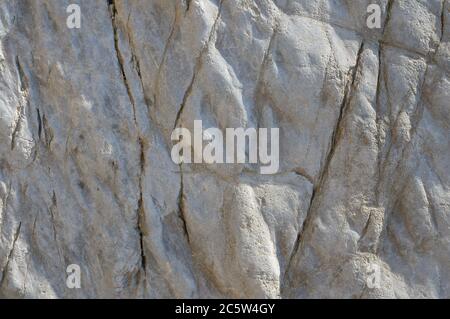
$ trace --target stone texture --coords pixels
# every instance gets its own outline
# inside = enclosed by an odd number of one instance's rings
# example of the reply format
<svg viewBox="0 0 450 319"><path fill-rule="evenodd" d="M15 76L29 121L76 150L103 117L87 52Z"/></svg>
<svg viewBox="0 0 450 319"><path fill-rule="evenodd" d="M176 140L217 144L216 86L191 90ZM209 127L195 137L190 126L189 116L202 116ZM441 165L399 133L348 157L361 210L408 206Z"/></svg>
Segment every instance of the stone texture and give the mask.
<svg viewBox="0 0 450 319"><path fill-rule="evenodd" d="M66 28L68 0L0 0L0 298L215 298L450 298L450 1L441 0L78 0L82 11L82 29ZM190 129L198 118L208 127L280 127L280 169L277 174L262 176L255 165L203 164L175 165L170 158L172 130L179 125ZM66 288L66 266L78 263L82 271L82 289ZM382 29L366 28L367 5L377 3L382 9ZM367 267L376 264L381 269L381 286L373 288L367 286Z"/></svg>

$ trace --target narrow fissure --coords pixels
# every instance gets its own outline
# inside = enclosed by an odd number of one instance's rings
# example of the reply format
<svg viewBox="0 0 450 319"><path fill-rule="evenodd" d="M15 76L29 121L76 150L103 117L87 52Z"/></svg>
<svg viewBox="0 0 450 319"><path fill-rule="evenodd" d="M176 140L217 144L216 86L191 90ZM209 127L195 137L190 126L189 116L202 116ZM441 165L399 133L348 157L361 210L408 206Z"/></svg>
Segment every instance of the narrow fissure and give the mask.
<svg viewBox="0 0 450 319"><path fill-rule="evenodd" d="M349 70L350 79L345 86L344 96L341 104L338 118L331 139L329 150L324 163L323 168L320 173L317 184L313 189L308 210L305 218L297 236L295 244L286 267L282 281L285 285L285 279L289 273L295 256L299 250L302 243L305 232L312 220L314 210L317 196L322 188L325 181L325 178L328 174L330 164L334 155L339 135L342 129L342 123L345 116L346 109L350 103L352 96L352 91L354 90L358 71L360 67L361 57L364 47L364 41L362 41L357 54L357 58L355 66Z"/></svg>
<svg viewBox="0 0 450 319"><path fill-rule="evenodd" d="M210 44L215 34L217 27L218 22L220 17L223 3L224 0L221 0L218 9L218 13L216 17L213 25L209 34L207 41L202 48L198 57L197 56L196 62L191 80L184 95L175 120L174 129L178 126L187 101L191 94L197 75L201 69L202 65L202 60L204 55L209 49Z"/></svg>
<svg viewBox="0 0 450 319"><path fill-rule="evenodd" d="M179 218L181 219L183 226L183 230L186 236L186 238L189 245L191 242L189 233L186 220L185 211L185 207L184 186L184 179L182 167L182 164L180 164L180 192L178 198L178 202Z"/></svg>
<svg viewBox="0 0 450 319"><path fill-rule="evenodd" d="M21 64L18 56L17 55L15 60L16 64L16 67L18 75L21 96L18 98L20 99L16 112L16 118L13 124L13 130L11 134L11 151L15 150L17 136L21 129L23 120L25 113L25 106L28 102L28 95L29 87L28 80Z"/></svg>
<svg viewBox="0 0 450 319"><path fill-rule="evenodd" d="M119 34L117 22L117 8L115 0L107 0L108 7L110 12L111 20L114 36L114 44L116 55L123 81L127 91L128 96L132 105L133 109L134 122L139 136L138 138L140 163L140 170L138 182L139 190L139 195L137 213L137 229L139 236L139 243L141 255L141 266L144 273L144 279L146 282L146 257L144 243L145 232L143 230L145 226L145 212L143 200L143 177L145 173L145 147L143 138L140 135L136 112L136 104L126 74L124 60L120 50L119 41ZM139 62L135 60L137 68L138 76L141 78Z"/></svg>
<svg viewBox="0 0 450 319"><path fill-rule="evenodd" d="M443 0L442 5L441 15L440 18L441 28L440 43L442 43L445 29L445 14L446 4L446 0Z"/></svg>
<svg viewBox="0 0 450 319"><path fill-rule="evenodd" d="M388 3L386 9L386 16L382 32L382 35L383 39L386 31L386 29L391 18L392 9L394 1L395 0L388 0Z"/></svg>
<svg viewBox="0 0 450 319"><path fill-rule="evenodd" d="M124 59L121 53L119 43L119 35L118 28L116 20L117 16L117 11L116 7L115 0L107 0L109 10L111 19L114 36L114 45L116 56L119 66L123 81L127 91L127 93L133 108L134 121L137 122L136 111L136 107L134 98L132 94L131 88L128 82L125 70L124 63L125 65Z"/></svg>
<svg viewBox="0 0 450 319"><path fill-rule="evenodd" d="M13 254L17 240L19 236L21 228L22 223L20 222L18 226L14 235L12 245L10 250L7 256L5 265L2 271L2 277L0 281L0 288L3 287L6 277L9 266L10 261L13 256Z"/></svg>
<svg viewBox="0 0 450 319"><path fill-rule="evenodd" d="M144 244L144 238L145 234L143 230L145 227L145 211L143 197L143 177L145 174L145 148L143 140L139 138L140 152L140 166L139 187L140 191L138 203L138 226L139 240L141 255L141 265L146 279L146 267L147 263Z"/></svg>

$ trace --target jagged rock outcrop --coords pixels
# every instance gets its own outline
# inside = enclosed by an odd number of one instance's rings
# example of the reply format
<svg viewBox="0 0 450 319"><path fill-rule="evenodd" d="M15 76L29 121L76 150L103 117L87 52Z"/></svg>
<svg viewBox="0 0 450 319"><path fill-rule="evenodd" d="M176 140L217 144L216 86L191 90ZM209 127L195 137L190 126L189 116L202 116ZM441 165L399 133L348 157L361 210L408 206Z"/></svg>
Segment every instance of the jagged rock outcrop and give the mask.
<svg viewBox="0 0 450 319"><path fill-rule="evenodd" d="M197 298L323 298L450 297L450 0L77 0L82 12L81 29L66 27L68 0L0 0L0 297L51 298ZM192 129L194 121L201 119L207 127L279 127L280 167L275 175L261 175L256 164L175 164L171 158L171 131L180 126ZM381 28L367 28L367 6L375 2L382 10ZM66 285L68 264L81 267L81 289L69 289ZM379 283L373 287L368 284L369 269L379 269Z"/></svg>

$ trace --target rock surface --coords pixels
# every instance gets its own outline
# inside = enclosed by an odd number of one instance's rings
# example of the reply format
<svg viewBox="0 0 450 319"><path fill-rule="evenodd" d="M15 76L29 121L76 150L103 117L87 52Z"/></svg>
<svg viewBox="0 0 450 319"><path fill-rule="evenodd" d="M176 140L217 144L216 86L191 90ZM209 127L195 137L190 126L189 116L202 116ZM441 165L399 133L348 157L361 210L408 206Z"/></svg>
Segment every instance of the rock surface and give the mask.
<svg viewBox="0 0 450 319"><path fill-rule="evenodd" d="M0 0L0 297L51 298L210 298L215 297L240 298L450 298L450 0L77 0L83 16L80 30L66 27L68 0ZM261 175L253 165L174 164L170 156L172 130L179 125L190 129L197 118L209 127L280 127L280 169L276 175ZM381 6L381 29L366 27L367 6L373 2ZM68 289L66 268L73 263L81 267L81 289ZM379 271L379 283L374 287L368 284L368 268Z"/></svg>

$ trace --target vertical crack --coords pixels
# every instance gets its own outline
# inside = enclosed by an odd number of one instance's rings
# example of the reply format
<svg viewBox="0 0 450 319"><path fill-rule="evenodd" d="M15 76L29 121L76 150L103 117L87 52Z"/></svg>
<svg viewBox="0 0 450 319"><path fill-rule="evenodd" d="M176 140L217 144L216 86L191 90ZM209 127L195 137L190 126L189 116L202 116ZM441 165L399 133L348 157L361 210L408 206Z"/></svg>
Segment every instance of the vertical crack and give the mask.
<svg viewBox="0 0 450 319"><path fill-rule="evenodd" d="M55 192L53 190L52 201L52 205L48 209L52 226L53 234L53 239L56 246L61 263L63 263L63 258L60 250L58 237L59 237L57 232L56 225L55 210L57 210L57 201Z"/></svg>
<svg viewBox="0 0 450 319"><path fill-rule="evenodd" d="M147 260L145 252L144 241L145 232L144 231L146 223L145 220L145 211L143 197L143 176L145 176L145 147L144 142L140 137L139 141L140 149L140 168L139 185L140 193L138 203L138 220L137 227L139 235L139 240L141 256L141 266L143 270L145 281L146 279L146 268Z"/></svg>
<svg viewBox="0 0 450 319"><path fill-rule="evenodd" d="M3 200L3 211L5 211L6 213L9 203L9 197L11 196L12 186L12 182L11 180L8 184L7 188L7 192Z"/></svg>
<svg viewBox="0 0 450 319"><path fill-rule="evenodd" d="M388 3L386 9L386 16L382 32L382 38L384 38L385 33L389 22L390 22L391 17L392 9L394 2L394 0L388 0Z"/></svg>
<svg viewBox="0 0 450 319"><path fill-rule="evenodd" d="M52 141L53 141L54 137L53 131L52 130L48 123L48 121L45 114L43 114L42 121L44 133L45 144L48 149L50 149Z"/></svg>
<svg viewBox="0 0 450 319"><path fill-rule="evenodd" d="M384 72L383 55L383 48L381 43L378 44L378 72L376 94L376 115L377 137L376 135L378 152L377 159L377 175L378 173L377 183L375 187L375 200L377 205L379 205L381 200L380 196L380 192L382 173L382 156L383 158L382 149L383 145L382 141L381 132L381 121L382 121L380 113L381 113L381 100L380 100L382 84L382 78L383 80L382 73Z"/></svg>
<svg viewBox="0 0 450 319"><path fill-rule="evenodd" d="M133 113L136 129L138 133L138 137L140 165L140 169L138 181L139 191L139 195L137 213L137 229L139 237L139 245L141 260L141 267L144 274L144 281L147 282L146 264L147 260L145 252L144 238L146 234L144 230L145 228L145 211L143 195L143 176L145 176L145 145L144 140L140 135L140 131L137 119L136 108L136 103L132 93L131 88L126 75L124 58L120 50L119 41L119 33L117 19L118 12L115 0L107 0L108 7L110 12L111 19L114 36L114 45L117 59L120 69L123 81L127 91L127 93L133 108ZM141 82L142 89L144 92L144 88L139 61L134 53L132 52L134 65ZM144 93L143 92L145 98L145 91Z"/></svg>
<svg viewBox="0 0 450 319"><path fill-rule="evenodd" d="M434 49L432 56L430 56L430 54L432 50L431 49L428 56L427 56L428 63L434 63L438 64L438 63L435 59L439 52L440 47L442 43L444 35L445 23L445 14L446 0L442 0L441 5L441 13L439 19L439 24L440 30L439 41Z"/></svg>
<svg viewBox="0 0 450 319"><path fill-rule="evenodd" d="M39 108L36 108L37 113L38 127L38 138L41 139L42 127L42 121Z"/></svg>
<svg viewBox="0 0 450 319"><path fill-rule="evenodd" d="M446 0L442 0L442 4L441 19L441 36L439 40L439 43L442 43L442 41L444 38L445 20L445 6L447 2Z"/></svg>
<svg viewBox="0 0 450 319"><path fill-rule="evenodd" d="M185 12L188 12L190 9L191 1L193 0L185 0L185 4L186 8Z"/></svg>
<svg viewBox="0 0 450 319"><path fill-rule="evenodd" d="M445 24L445 14L446 4L446 0L442 0L442 7L440 19L441 29L440 42L439 46L442 43L444 34Z"/></svg>

